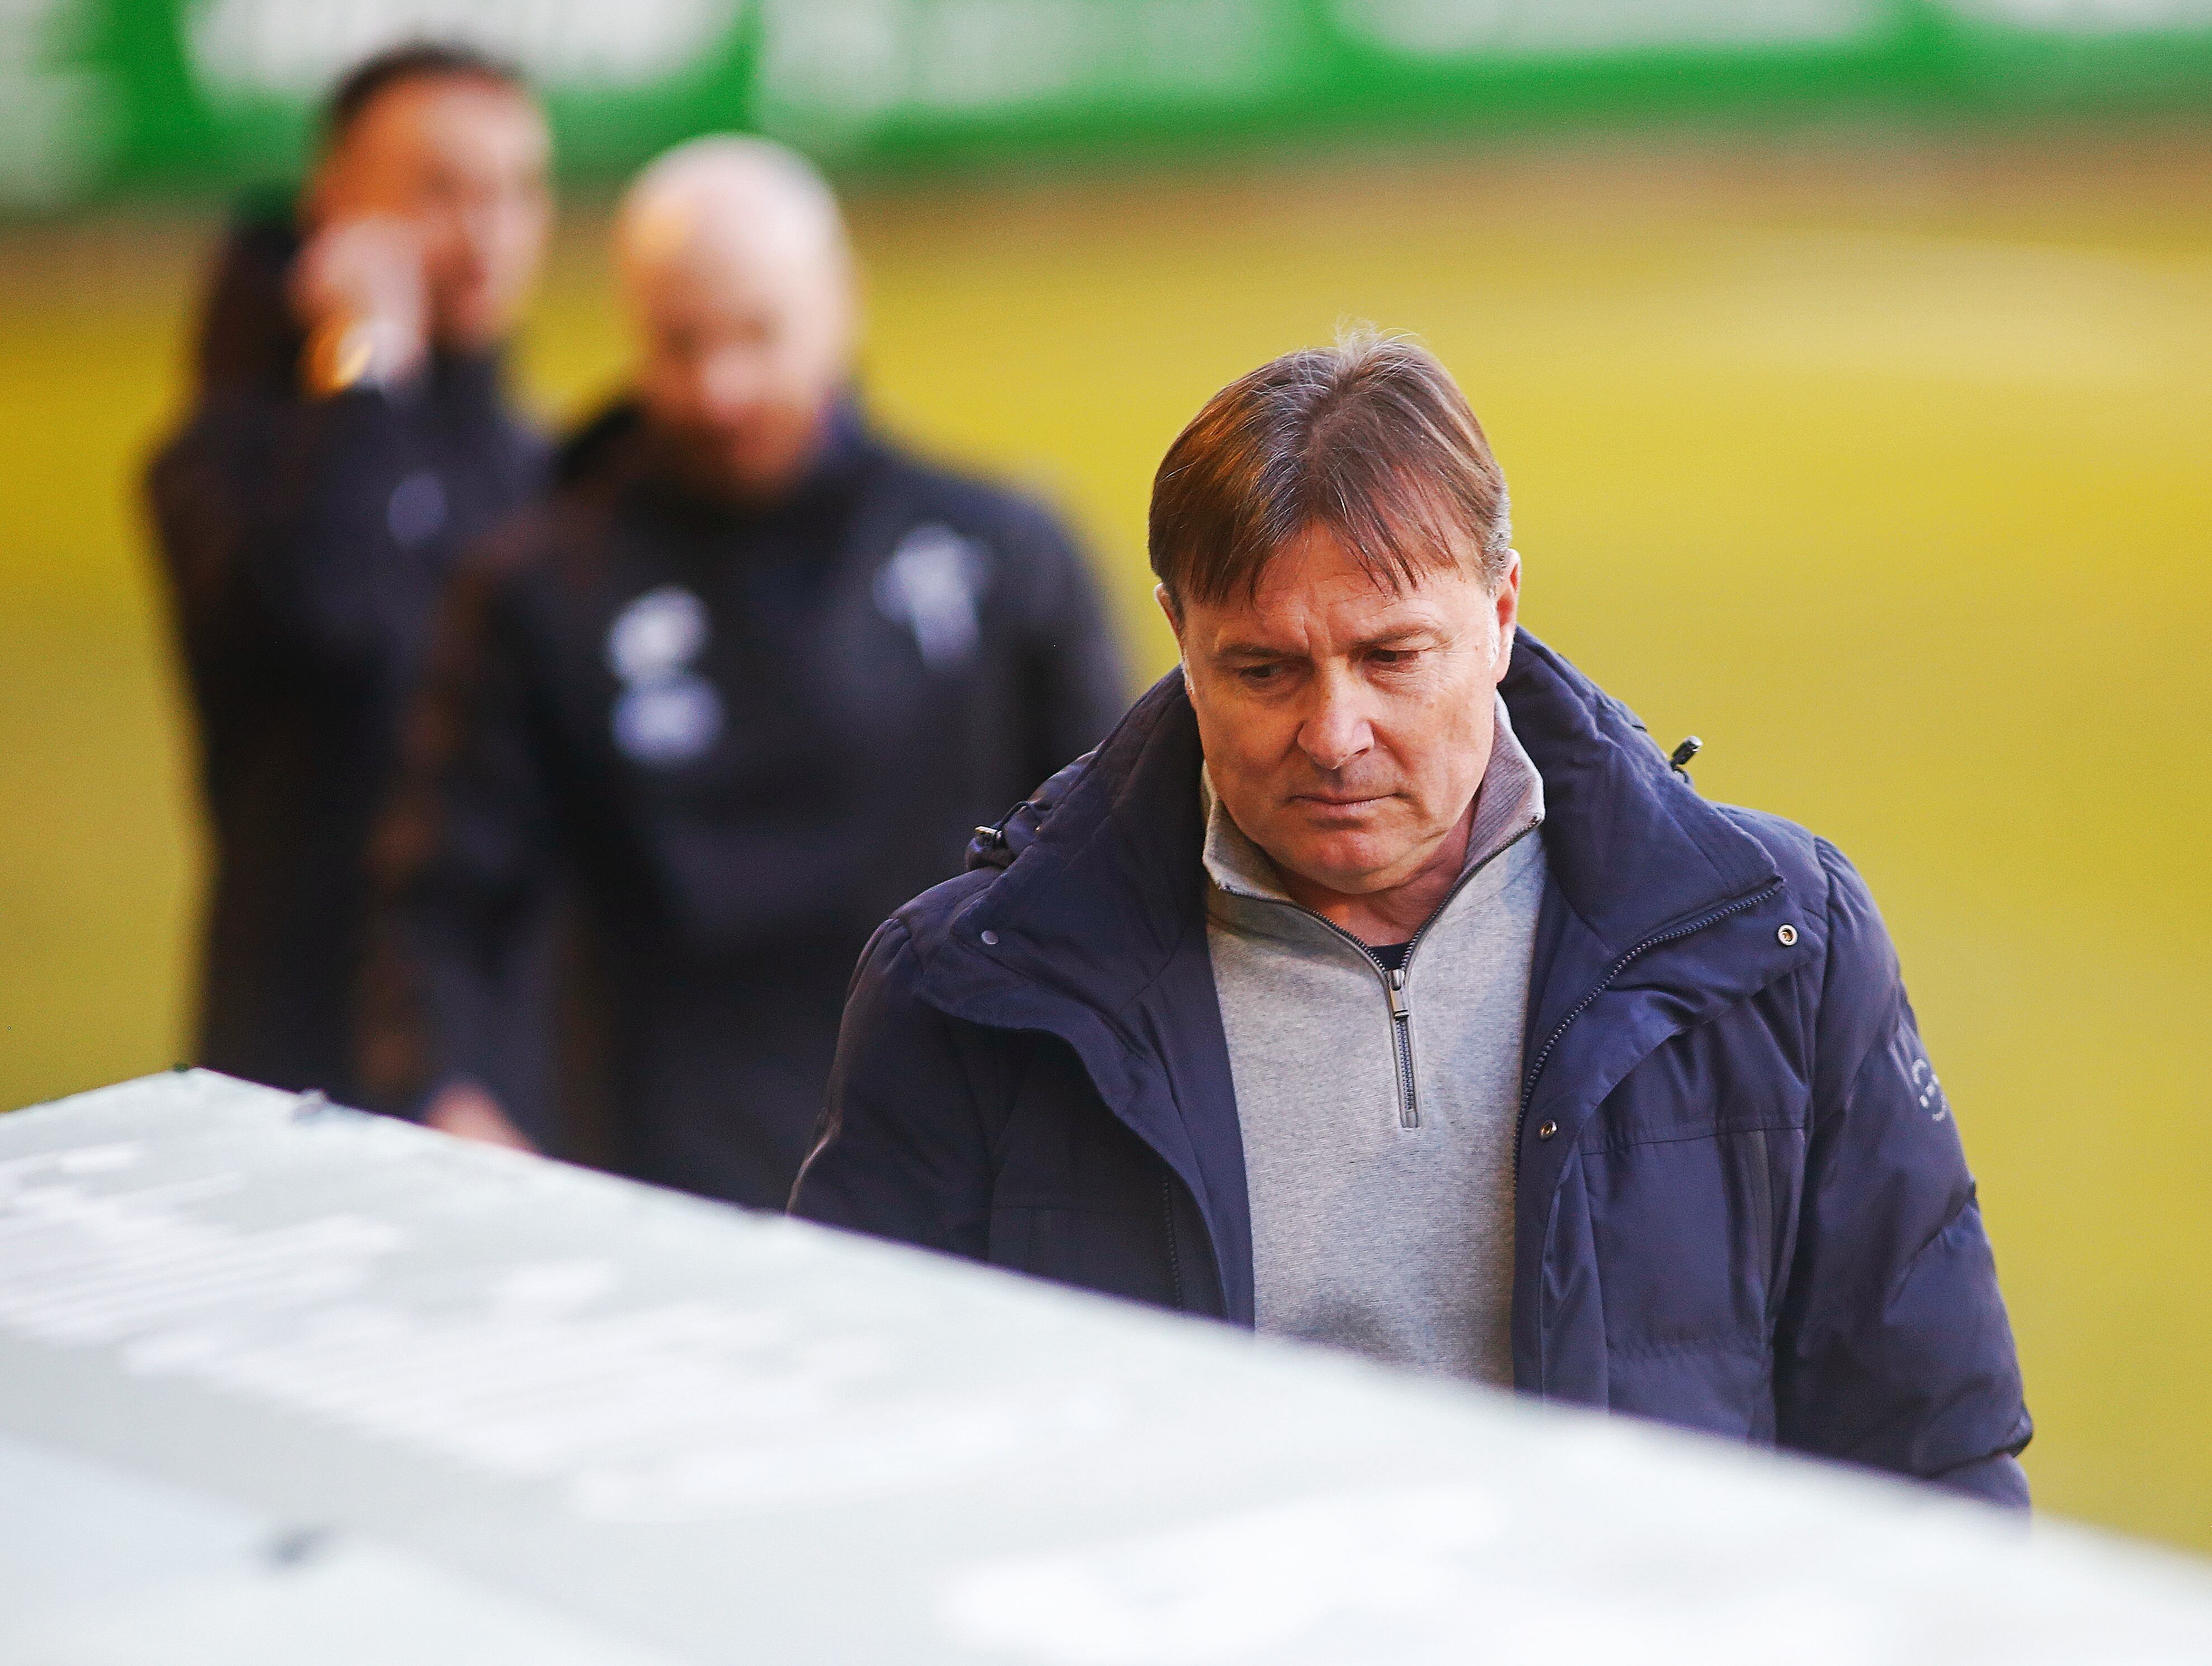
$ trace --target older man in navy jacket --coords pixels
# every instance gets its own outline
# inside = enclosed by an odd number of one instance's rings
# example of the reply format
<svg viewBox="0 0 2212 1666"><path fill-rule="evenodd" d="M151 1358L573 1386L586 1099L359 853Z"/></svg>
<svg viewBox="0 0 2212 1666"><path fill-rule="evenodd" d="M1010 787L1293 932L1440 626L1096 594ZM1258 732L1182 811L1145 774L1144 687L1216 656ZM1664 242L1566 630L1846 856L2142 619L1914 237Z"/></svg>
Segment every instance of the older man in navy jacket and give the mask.
<svg viewBox="0 0 2212 1666"><path fill-rule="evenodd" d="M1870 895L1832 845L1777 818L1704 803L1626 709L1516 626L1519 579L1501 476L1465 398L1436 360L1407 344L1366 338L1276 360L1217 395L1171 447L1155 482L1151 554L1183 658L1105 742L977 841L969 873L922 895L878 930L853 986L822 1139L793 1195L799 1215L1400 1364L1862 1464L2021 1505L2030 1419L1971 1175Z"/></svg>

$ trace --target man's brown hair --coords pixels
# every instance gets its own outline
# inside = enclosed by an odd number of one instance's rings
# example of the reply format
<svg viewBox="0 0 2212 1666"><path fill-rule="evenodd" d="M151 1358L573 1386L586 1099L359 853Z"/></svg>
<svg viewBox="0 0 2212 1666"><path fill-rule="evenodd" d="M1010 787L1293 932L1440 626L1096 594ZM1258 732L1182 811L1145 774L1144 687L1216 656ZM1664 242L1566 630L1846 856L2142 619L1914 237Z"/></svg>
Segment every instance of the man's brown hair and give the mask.
<svg viewBox="0 0 2212 1666"><path fill-rule="evenodd" d="M1191 598L1209 605L1254 593L1265 566L1286 545L1311 530L1326 530L1381 585L1395 591L1431 572L1472 568L1489 585L1501 580L1510 560L1509 499L1503 475L1465 396L1441 362L1412 341L1358 330L1330 347L1293 351L1252 372L1215 394L1170 445L1156 475L1149 516L1150 563L1176 609Z"/></svg>
<svg viewBox="0 0 2212 1666"><path fill-rule="evenodd" d="M459 81L497 88L528 99L533 94L521 69L485 51L462 42L416 39L394 45L363 59L345 74L329 94L322 111L320 143L325 154L340 148L370 106L386 93L402 86L426 81Z"/></svg>

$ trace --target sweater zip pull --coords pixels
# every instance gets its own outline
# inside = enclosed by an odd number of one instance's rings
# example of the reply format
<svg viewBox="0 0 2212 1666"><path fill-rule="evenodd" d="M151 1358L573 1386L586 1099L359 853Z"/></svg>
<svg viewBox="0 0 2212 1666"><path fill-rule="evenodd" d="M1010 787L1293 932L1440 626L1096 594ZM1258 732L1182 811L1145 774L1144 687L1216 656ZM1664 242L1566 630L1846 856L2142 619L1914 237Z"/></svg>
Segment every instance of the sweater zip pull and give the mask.
<svg viewBox="0 0 2212 1666"><path fill-rule="evenodd" d="M1410 1039L1410 1003L1406 992L1407 968L1403 964L1385 972L1385 987L1391 1015L1395 1058L1399 1084L1401 1128L1413 1130L1420 1125Z"/></svg>
<svg viewBox="0 0 2212 1666"><path fill-rule="evenodd" d="M1411 957L1436 916L1421 926L1406 945L1401 965L1395 970L1387 967L1370 946L1326 917L1285 898L1255 894L1234 887L1224 887L1231 894L1291 910L1311 919L1365 957L1383 981L1390 1014L1401 1129L1411 1130L1421 1126L1410 1034L1410 1003L1405 989ZM1464 870L1437 910L1437 915L1455 900L1474 876L1540 826L1541 817L1530 821L1485 859ZM986 830L978 829L979 839Z"/></svg>

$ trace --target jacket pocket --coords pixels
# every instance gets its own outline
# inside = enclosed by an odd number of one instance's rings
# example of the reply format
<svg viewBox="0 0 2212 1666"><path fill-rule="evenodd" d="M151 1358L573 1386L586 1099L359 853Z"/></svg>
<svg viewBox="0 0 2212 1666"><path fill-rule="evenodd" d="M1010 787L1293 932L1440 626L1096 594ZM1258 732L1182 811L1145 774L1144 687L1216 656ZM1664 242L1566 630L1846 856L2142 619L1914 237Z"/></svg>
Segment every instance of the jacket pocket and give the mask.
<svg viewBox="0 0 2212 1666"><path fill-rule="evenodd" d="M1742 1439L1772 1439L1771 1353L1804 1153L1803 1131L1792 1126L1736 1126L1699 1134L1605 1144L1577 1153L1589 1209L1588 1252L1594 1257L1604 1324L1608 1403L1614 1408Z"/></svg>

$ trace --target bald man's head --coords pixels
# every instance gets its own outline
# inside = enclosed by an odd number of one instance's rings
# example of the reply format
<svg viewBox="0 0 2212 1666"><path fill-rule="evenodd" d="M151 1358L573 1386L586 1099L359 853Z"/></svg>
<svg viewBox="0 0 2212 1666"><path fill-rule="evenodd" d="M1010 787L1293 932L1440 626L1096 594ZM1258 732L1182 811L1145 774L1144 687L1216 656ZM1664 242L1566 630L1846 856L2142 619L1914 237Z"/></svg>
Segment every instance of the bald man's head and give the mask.
<svg viewBox="0 0 2212 1666"><path fill-rule="evenodd" d="M766 141L720 136L685 143L650 164L626 192L617 222L617 252L623 288L640 337L638 390L651 421L670 442L698 486L749 502L775 500L796 485L823 443L830 407L848 374L858 319L854 278L841 215L827 184L798 155Z"/></svg>

